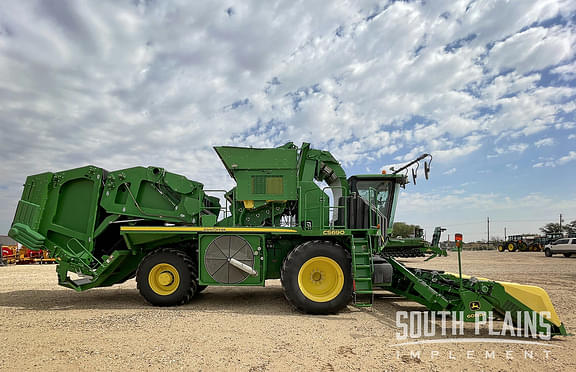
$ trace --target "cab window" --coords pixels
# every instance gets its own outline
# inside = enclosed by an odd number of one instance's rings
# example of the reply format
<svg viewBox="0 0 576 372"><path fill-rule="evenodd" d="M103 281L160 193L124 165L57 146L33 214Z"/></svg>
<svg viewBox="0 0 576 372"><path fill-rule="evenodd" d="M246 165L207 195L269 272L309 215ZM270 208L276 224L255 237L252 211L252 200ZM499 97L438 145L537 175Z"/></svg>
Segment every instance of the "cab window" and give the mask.
<svg viewBox="0 0 576 372"><path fill-rule="evenodd" d="M356 184L358 194L367 202L377 208L384 216L389 217L391 206L393 202L394 187L395 185L393 181L389 180L358 180Z"/></svg>

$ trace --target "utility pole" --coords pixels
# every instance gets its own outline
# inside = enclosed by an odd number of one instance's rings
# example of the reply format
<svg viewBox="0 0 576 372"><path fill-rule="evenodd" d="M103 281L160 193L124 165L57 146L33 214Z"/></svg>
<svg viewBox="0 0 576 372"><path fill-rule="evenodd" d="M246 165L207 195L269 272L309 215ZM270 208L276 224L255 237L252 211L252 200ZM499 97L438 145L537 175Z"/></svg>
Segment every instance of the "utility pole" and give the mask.
<svg viewBox="0 0 576 372"><path fill-rule="evenodd" d="M505 226L504 228L504 239L506 242L507 238L507 231Z"/></svg>
<svg viewBox="0 0 576 372"><path fill-rule="evenodd" d="M559 223L560 231L558 232L562 232L562 224L563 218L562 220L562 215L561 213L559 219Z"/></svg>
<svg viewBox="0 0 576 372"><path fill-rule="evenodd" d="M490 243L490 220L488 216L487 218L487 245L491 244Z"/></svg>

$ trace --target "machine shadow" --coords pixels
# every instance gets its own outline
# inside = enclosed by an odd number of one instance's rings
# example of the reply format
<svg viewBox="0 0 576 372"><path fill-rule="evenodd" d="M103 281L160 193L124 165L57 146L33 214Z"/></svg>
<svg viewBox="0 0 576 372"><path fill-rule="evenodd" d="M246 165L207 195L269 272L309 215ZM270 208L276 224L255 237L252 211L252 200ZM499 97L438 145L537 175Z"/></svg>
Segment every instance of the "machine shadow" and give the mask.
<svg viewBox="0 0 576 372"><path fill-rule="evenodd" d="M210 287L196 296L186 305L170 307L156 307L149 304L141 297L136 289L97 288L84 292L75 292L71 290L20 290L0 293L0 308L12 308L18 310L47 311L88 310L132 310L178 312L190 311L211 313L215 312L259 315L304 316L331 319L346 319L352 310L345 309L337 315L330 315L320 316L303 314L292 308L285 298L281 287L264 288L260 287Z"/></svg>

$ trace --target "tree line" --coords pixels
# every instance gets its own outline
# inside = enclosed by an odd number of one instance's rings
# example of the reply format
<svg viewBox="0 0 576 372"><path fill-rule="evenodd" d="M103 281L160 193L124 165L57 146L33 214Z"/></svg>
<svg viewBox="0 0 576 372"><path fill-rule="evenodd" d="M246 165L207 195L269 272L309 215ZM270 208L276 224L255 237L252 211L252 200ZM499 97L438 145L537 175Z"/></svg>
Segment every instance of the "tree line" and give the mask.
<svg viewBox="0 0 576 372"><path fill-rule="evenodd" d="M409 237L413 237L419 234L417 234L417 230L421 229L420 225L415 225L409 224L402 222L395 222L393 225L392 237L402 237L406 238Z"/></svg>
<svg viewBox="0 0 576 372"><path fill-rule="evenodd" d="M552 222L547 224L540 228L540 231L546 234L551 233L564 233L564 232L570 235L576 235L576 220L574 220L570 222L571 223L560 225L559 221L558 223Z"/></svg>

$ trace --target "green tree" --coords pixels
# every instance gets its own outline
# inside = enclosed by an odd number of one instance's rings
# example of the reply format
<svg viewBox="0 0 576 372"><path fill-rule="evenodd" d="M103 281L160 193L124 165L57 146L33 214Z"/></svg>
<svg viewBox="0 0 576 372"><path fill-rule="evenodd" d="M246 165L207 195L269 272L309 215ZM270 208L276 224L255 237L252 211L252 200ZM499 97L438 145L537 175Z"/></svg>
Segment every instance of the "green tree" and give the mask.
<svg viewBox="0 0 576 372"><path fill-rule="evenodd" d="M393 226L392 237L413 237L416 229L420 229L420 225L415 225L407 224L403 222L395 222Z"/></svg>
<svg viewBox="0 0 576 372"><path fill-rule="evenodd" d="M539 229L545 234L552 233L558 233L562 232L563 229L561 228L559 223L549 223Z"/></svg>
<svg viewBox="0 0 576 372"><path fill-rule="evenodd" d="M572 236L576 236L576 220L574 220L567 224L568 225L563 226L563 228L568 234Z"/></svg>

